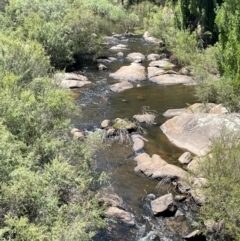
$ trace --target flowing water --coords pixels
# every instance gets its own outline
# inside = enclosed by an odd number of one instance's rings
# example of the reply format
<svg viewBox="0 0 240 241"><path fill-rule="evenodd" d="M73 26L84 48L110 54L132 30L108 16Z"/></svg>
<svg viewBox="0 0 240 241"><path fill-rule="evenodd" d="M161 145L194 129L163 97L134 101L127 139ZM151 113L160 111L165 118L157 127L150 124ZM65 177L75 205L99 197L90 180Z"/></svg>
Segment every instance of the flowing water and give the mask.
<svg viewBox="0 0 240 241"><path fill-rule="evenodd" d="M141 83L141 87L137 87L118 93L111 92L110 85L117 82L109 77L109 73L114 72L122 66L131 64L124 57L107 65L110 70L106 72L98 71L96 64L87 64L80 69L82 70L94 84L93 86L74 91L76 98L76 103L82 108L83 116L80 118L74 118L73 122L76 127L82 130L93 130L100 127L101 121L105 119L126 118L131 118L136 114L141 114L141 107L146 106L157 112L157 117L154 125L140 125L146 130L146 134L142 135L150 142L145 142L145 152L150 155L155 154L159 154L163 159L169 163L184 167L179 164L177 159L185 151L172 145L161 131L160 126L167 119L162 116L162 113L171 108L181 108L185 107L189 104L193 104L196 100L193 93L194 90L192 86L177 85L163 86L152 83L148 80ZM145 199L146 194L153 193L158 197L170 192L174 193L176 192L170 184L158 185L159 180L154 180L134 171L136 164L134 160L135 155L132 150L131 143L127 142L111 141L107 147L96 154L97 167L99 171L108 171L111 175L111 185L117 194L123 199L126 209L131 212L135 216L137 223L136 227L131 227L121 224L114 224L110 223L107 229L100 231L94 240L97 241L114 241L155 240L174 241L181 240L181 237L189 231L189 224L193 218L192 213L187 204L181 204L180 207L186 216L175 218L154 217L151 212L150 206L150 202ZM133 36L121 43L127 44L129 50L123 51L125 56L131 52L140 52L146 55L153 53L154 47L144 41L141 36ZM107 50L111 46L107 46L105 55L114 57L117 52ZM142 64L147 67L150 62L144 61Z"/></svg>

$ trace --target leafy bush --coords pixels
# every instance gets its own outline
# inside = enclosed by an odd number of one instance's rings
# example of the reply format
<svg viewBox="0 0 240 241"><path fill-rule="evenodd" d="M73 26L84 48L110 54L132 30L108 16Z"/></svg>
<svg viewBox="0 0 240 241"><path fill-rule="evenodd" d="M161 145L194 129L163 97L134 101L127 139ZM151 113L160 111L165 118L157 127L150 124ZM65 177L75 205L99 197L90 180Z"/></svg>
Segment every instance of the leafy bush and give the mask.
<svg viewBox="0 0 240 241"><path fill-rule="evenodd" d="M57 1L38 1L36 0L32 1L10 0L9 4L6 8L6 13L0 17L4 21L1 21L0 26L2 27L3 31L23 40L32 40L41 44L50 58L52 66L63 69L67 66L72 64L77 56L83 54L94 54L98 49L97 45L98 41L98 38L92 36L93 33L98 33L98 22L92 11L78 1L69 1L65 0L60 3Z"/></svg>
<svg viewBox="0 0 240 241"><path fill-rule="evenodd" d="M23 41L10 36L6 36L0 33L0 77L2 78L8 73L12 73L17 76L19 76L19 80L24 80L24 82L28 82L32 79L37 77L41 77L45 76L50 69L50 64L49 59L46 55L44 50L41 45L36 42L32 41Z"/></svg>
<svg viewBox="0 0 240 241"><path fill-rule="evenodd" d="M239 192L240 188L240 178L239 174L240 166L240 149L239 132L230 132L223 131L220 137L216 138L213 142L212 148L210 154L201 165L201 169L200 170L207 179L207 184L202 189L207 199L205 204L201 207L200 218L204 223L208 220L219 225L222 223L223 227L220 234L214 237L223 240L240 240L240 230L239 226L240 220L239 204L240 194Z"/></svg>

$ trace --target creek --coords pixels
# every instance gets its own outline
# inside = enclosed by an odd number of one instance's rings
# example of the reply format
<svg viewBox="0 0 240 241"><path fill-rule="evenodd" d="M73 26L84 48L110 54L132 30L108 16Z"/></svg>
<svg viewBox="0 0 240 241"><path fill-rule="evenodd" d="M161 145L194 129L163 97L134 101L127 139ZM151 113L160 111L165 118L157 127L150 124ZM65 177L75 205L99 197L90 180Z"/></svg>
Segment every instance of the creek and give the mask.
<svg viewBox="0 0 240 241"><path fill-rule="evenodd" d="M147 42L140 36L133 36L126 39L122 43L127 45L128 50L124 50L124 58L116 60L109 64L105 64L110 69L107 71L99 71L96 64L85 63L85 66L81 66L80 71L84 73L93 84L93 86L74 90L74 94L77 105L81 106L83 114L81 118L73 118L73 125L81 130L93 130L100 127L100 123L105 119L126 118L131 118L136 114L141 114L141 107L146 106L157 112L157 117L154 125L140 124L147 131L143 136L150 142L145 142L144 151L150 155L157 154L161 156L166 162L185 168L178 161L179 156L185 151L172 145L161 131L160 126L167 119L162 116L162 113L171 108L182 108L197 101L193 94L194 86L176 85L163 86L155 84L147 80L140 83L142 87L135 87L119 93L113 93L110 89L110 85L118 82L109 77L109 74L114 72L122 66L131 64L125 57L128 53L137 52L147 55L154 52L155 47ZM137 223L136 227L129 227L123 224L109 223L107 229L99 231L94 240L97 241L133 241L137 240L142 241L153 240L176 241L181 240L183 235L193 230L190 226L190 224L194 218L194 213L186 203L179 204L178 208L184 212L184 216L175 218L169 217L155 217L151 211L150 202L145 199L146 194L152 193L159 197L170 192L176 195L176 192L171 184L164 184L158 185L160 180L155 180L147 177L143 174L133 172L136 165L134 160L135 154L132 150L132 144L126 141L122 143L117 140L115 141L109 141L108 146L96 154L96 163L98 171L105 171L111 174L111 185L114 190L123 200L127 211L130 211L135 217ZM107 46L104 55L114 57L118 51L107 51L112 46ZM147 68L149 62L145 61L141 64Z"/></svg>

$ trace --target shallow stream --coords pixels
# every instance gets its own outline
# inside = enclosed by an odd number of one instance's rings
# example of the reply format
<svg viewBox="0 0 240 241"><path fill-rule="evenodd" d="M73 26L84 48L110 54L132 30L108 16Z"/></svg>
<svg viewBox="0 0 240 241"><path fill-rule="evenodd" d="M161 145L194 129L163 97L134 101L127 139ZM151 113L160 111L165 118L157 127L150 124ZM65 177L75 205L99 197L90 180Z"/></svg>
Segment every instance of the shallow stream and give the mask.
<svg viewBox="0 0 240 241"><path fill-rule="evenodd" d="M154 125L140 125L147 131L143 136L150 142L145 142L144 150L151 156L158 153L168 163L184 167L179 164L178 158L185 151L172 145L161 131L160 126L167 119L162 116L162 113L171 108L182 108L197 101L193 93L193 86L177 85L163 86L155 84L147 80L140 83L142 87L137 87L118 93L113 93L109 87L118 81L109 78L109 73L115 72L119 68L124 65L130 65L129 61L124 58L105 65L110 69L107 71L97 71L97 64L83 66L81 70L94 84L93 86L84 88L74 91L77 105L81 106L83 115L82 117L73 119L74 126L79 129L92 130L95 128L100 128L100 124L104 119L127 118L131 118L136 114L141 114L141 107L146 106L157 112L157 117ZM166 184L158 185L159 181L147 177L143 174L133 172L136 165L134 159L135 155L129 142L120 143L119 141L112 141L108 147L97 153L96 159L98 170L108 171L111 175L111 185L117 194L123 199L126 209L131 212L135 216L137 223L136 227L131 227L121 224L109 224L108 228L99 232L94 241L119 241L151 240L174 241L181 240L183 235L192 230L189 224L192 220L193 216L187 204L182 204L178 207L183 211L185 215L177 218L172 218L154 217L151 211L150 204L145 198L146 194L152 193L159 197L169 192L176 193L172 185ZM133 36L119 43L127 44L128 50L123 51L125 57L128 53L135 52L140 52L145 55L153 53L155 47L150 44L145 42L141 36ZM106 46L106 55L114 57L117 51L107 51L110 46ZM149 62L145 61L141 64L147 67Z"/></svg>

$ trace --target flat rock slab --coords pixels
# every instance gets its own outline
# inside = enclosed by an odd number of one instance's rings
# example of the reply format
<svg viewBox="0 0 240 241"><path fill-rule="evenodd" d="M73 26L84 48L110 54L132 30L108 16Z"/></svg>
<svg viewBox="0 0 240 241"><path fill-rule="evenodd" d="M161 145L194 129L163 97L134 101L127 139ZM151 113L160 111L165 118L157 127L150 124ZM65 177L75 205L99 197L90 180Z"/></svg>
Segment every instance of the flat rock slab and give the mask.
<svg viewBox="0 0 240 241"><path fill-rule="evenodd" d="M139 155L133 160L137 161L137 167L135 167L134 171L137 172L141 171L142 172L146 175L150 177L163 179L164 178L175 179L179 179L186 178L188 173L179 167L169 164L165 161L158 155L154 154L151 158L148 154L144 153L143 153Z"/></svg>
<svg viewBox="0 0 240 241"><path fill-rule="evenodd" d="M158 60L150 62L149 67L155 67L162 68L167 69L165 68L169 69L173 69L171 68L175 67L175 65L166 60Z"/></svg>
<svg viewBox="0 0 240 241"><path fill-rule="evenodd" d="M166 74L162 75L156 76L150 78L149 80L155 83L162 85L180 84L193 84L193 81L191 77L182 75L172 74Z"/></svg>
<svg viewBox="0 0 240 241"><path fill-rule="evenodd" d="M151 201L151 207L154 215L157 215L162 213L168 211L172 212L176 210L176 207L174 203L173 195L170 193Z"/></svg>
<svg viewBox="0 0 240 241"><path fill-rule="evenodd" d="M181 148L183 148L199 156L204 155L207 153L211 144L211 140L216 137L219 136L222 130L225 129L232 131L240 131L240 116L237 114L216 114L206 113L190 114L186 113L179 116L176 116L168 120L160 127L164 133L172 143Z"/></svg>
<svg viewBox="0 0 240 241"><path fill-rule="evenodd" d="M141 62L145 60L145 56L143 54L136 52L132 53L131 53L126 56L126 57L128 60L134 62L132 61L136 61Z"/></svg>
<svg viewBox="0 0 240 241"><path fill-rule="evenodd" d="M131 65L127 66L123 66L118 70L114 73L111 73L109 76L117 80L123 81L127 80L133 82L142 81L146 80L146 78L145 67L140 64L136 63L132 63Z"/></svg>
<svg viewBox="0 0 240 241"><path fill-rule="evenodd" d="M124 82L114 84L110 86L110 89L114 92L119 92L124 91L124 90L133 88L133 86L130 82L126 81L122 81Z"/></svg>

